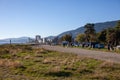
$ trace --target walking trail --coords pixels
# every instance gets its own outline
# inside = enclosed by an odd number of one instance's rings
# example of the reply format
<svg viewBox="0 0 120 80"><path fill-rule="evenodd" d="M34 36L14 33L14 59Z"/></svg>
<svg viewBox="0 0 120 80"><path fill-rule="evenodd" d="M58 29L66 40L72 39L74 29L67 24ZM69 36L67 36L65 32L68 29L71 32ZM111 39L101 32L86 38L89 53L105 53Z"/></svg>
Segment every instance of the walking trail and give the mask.
<svg viewBox="0 0 120 80"><path fill-rule="evenodd" d="M106 61L110 62L119 63L120 65L120 54L109 52L98 51L88 50L77 48L67 48L59 46L53 46L45 45L41 45L42 48L49 50L63 52L70 53L74 53L84 57L88 57L92 58Z"/></svg>

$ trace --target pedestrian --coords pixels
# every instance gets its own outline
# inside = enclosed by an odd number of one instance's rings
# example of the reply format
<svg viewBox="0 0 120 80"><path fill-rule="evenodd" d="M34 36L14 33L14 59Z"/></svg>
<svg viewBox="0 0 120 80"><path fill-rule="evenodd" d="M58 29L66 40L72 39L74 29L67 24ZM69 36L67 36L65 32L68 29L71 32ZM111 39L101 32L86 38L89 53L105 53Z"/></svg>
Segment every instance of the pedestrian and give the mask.
<svg viewBox="0 0 120 80"><path fill-rule="evenodd" d="M108 44L108 49L110 52L110 41Z"/></svg>

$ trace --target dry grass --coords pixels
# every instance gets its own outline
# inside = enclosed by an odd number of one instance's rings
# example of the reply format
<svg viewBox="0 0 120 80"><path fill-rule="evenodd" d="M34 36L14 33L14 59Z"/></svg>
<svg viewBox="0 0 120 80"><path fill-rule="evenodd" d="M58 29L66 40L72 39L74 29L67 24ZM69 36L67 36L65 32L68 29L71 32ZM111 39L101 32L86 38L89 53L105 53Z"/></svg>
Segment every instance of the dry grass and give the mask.
<svg viewBox="0 0 120 80"><path fill-rule="evenodd" d="M14 47L3 46L3 49L1 45L0 48L0 52L4 52L2 53L0 53L0 80L119 80L120 78L120 64L116 64L111 62L105 62L89 58L85 58L81 56L81 57L74 54L69 53L65 53L50 51L43 49L38 49L34 48L34 49L29 46L20 45L12 46ZM13 54L14 52L14 56ZM6 53L7 52L9 53Z"/></svg>
<svg viewBox="0 0 120 80"><path fill-rule="evenodd" d="M14 61L9 59L0 59L0 66L13 68L18 68L23 66L21 62L17 60Z"/></svg>

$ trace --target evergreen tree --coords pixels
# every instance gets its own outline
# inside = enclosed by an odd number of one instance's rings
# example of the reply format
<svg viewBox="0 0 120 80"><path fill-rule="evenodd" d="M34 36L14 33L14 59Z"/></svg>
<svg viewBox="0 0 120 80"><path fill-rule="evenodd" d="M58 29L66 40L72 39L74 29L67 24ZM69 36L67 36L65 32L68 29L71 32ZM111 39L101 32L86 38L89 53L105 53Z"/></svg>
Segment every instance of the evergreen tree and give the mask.
<svg viewBox="0 0 120 80"><path fill-rule="evenodd" d="M92 42L96 40L95 34L96 32L94 28L94 24L89 23L84 26L85 30L85 32L84 32L86 36L86 41L88 42Z"/></svg>

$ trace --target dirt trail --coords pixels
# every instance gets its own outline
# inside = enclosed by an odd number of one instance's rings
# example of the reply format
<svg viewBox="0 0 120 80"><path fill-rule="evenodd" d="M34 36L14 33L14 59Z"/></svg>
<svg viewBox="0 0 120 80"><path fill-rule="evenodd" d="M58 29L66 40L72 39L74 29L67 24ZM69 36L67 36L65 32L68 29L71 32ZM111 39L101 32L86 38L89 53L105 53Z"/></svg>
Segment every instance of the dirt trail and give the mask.
<svg viewBox="0 0 120 80"><path fill-rule="evenodd" d="M62 52L73 53L77 54L81 56L88 57L101 60L108 61L109 62L120 63L120 54L109 52L95 51L82 49L78 48L80 49L76 48L68 48L57 46L41 45L41 47L46 49L49 50L57 51Z"/></svg>

